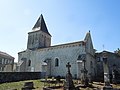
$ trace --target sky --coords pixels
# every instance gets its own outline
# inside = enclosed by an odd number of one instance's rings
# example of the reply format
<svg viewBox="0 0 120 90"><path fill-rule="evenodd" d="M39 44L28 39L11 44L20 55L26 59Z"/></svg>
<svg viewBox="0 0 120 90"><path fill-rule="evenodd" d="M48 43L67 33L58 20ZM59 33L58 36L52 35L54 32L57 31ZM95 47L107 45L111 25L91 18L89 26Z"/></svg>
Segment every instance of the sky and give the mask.
<svg viewBox="0 0 120 90"><path fill-rule="evenodd" d="M120 48L120 38L119 40L120 32L120 0L0 0L0 51L6 52L7 53L14 57L15 57L15 63L18 59L18 52L25 50L26 50L27 46L28 32L29 32L33 29L32 28L41 14L43 14L47 27L49 31L52 36L52 45L54 45L72 42L84 40L86 33L90 30L93 42L94 48L99 52L103 50L107 50L112 52Z"/></svg>

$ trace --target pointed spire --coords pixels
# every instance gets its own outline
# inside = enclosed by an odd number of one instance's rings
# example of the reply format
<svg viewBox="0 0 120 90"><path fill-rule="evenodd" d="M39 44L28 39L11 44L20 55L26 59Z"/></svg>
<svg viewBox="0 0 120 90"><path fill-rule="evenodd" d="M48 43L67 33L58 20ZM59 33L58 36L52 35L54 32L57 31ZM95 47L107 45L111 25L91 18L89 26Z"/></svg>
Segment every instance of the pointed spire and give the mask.
<svg viewBox="0 0 120 90"><path fill-rule="evenodd" d="M86 40L90 37L91 37L90 33L90 29L88 33L87 31L87 33L84 40Z"/></svg>
<svg viewBox="0 0 120 90"><path fill-rule="evenodd" d="M41 14L36 23L32 29L33 30L40 30L50 35L51 37L50 33L49 33L47 28L42 14Z"/></svg>

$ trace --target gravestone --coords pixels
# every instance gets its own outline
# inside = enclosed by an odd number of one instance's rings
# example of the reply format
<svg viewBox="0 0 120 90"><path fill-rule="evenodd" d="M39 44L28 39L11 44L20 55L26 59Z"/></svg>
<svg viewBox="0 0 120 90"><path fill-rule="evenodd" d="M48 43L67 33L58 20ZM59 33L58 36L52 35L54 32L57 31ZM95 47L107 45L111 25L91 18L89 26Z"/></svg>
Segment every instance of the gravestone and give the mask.
<svg viewBox="0 0 120 90"><path fill-rule="evenodd" d="M30 90L35 89L34 86L33 82L25 82L24 85L25 86L21 89L24 90Z"/></svg>
<svg viewBox="0 0 120 90"><path fill-rule="evenodd" d="M70 72L70 68L71 66L69 62L68 62L66 66L68 69L65 80L64 86L64 90L75 90L75 88L72 78L72 74Z"/></svg>
<svg viewBox="0 0 120 90"><path fill-rule="evenodd" d="M84 86L89 86L89 80L87 76L87 72L88 72L85 67L82 71L81 69L82 77L81 82L83 85Z"/></svg>
<svg viewBox="0 0 120 90"><path fill-rule="evenodd" d="M114 63L112 73L112 82L113 84L117 84L116 79L117 74L116 76L117 69L116 71L116 65Z"/></svg>
<svg viewBox="0 0 120 90"><path fill-rule="evenodd" d="M102 54L104 54L103 58L103 62L104 74L104 80L105 86L104 84L103 90L113 90L112 86L110 84L109 71L107 58L105 53Z"/></svg>

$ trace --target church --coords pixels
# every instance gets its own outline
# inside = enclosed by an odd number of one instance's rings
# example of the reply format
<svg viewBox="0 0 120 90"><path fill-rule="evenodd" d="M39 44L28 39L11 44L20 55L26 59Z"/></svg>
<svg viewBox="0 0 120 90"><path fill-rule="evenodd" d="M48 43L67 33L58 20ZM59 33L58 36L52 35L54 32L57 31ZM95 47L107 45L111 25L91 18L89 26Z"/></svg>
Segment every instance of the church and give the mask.
<svg viewBox="0 0 120 90"><path fill-rule="evenodd" d="M65 77L67 70L66 65L69 61L71 65L70 71L71 69L71 73L74 78L80 78L81 76L81 70L84 68L86 68L87 72L87 74L93 77L96 75L96 61L94 57L95 53L95 50L93 46L91 35L90 31L86 33L84 40L62 44L52 46L51 43L51 35L47 28L42 14L41 14L36 23L32 29L28 34L27 49L18 53L18 72L44 72L48 75L46 76L58 76Z"/></svg>

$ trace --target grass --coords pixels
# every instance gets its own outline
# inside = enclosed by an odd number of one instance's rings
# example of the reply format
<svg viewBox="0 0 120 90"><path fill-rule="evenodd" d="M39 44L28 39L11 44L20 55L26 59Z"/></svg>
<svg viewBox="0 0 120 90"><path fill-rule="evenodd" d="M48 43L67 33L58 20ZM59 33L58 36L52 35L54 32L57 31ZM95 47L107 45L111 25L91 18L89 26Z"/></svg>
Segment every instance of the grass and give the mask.
<svg viewBox="0 0 120 90"><path fill-rule="evenodd" d="M40 82L40 80L27 80L27 81L19 81L19 82L3 83L3 84L0 84L0 90L13 90L16 89L16 90L21 90L21 89L24 85L25 82L31 82L32 81L34 83L35 90L37 90L38 89L38 90L42 90L42 88L43 88L44 84L42 82ZM39 88L39 89L38 88Z"/></svg>
<svg viewBox="0 0 120 90"><path fill-rule="evenodd" d="M114 88L119 88L120 90L120 84L116 84L118 85L113 85Z"/></svg>
<svg viewBox="0 0 120 90"><path fill-rule="evenodd" d="M32 90L43 90L44 84L44 83L40 81L42 80L28 80L26 81L22 81L16 82L6 83L0 84L0 90L21 90L21 89L24 85L25 82L33 82L34 84L34 88L36 88ZM104 84L102 83L93 82L95 83L91 85L94 85L92 86L99 87L100 88L104 86ZM87 88L89 87L85 88L81 88L80 90L93 90L93 88ZM120 88L120 84L116 85L111 85L115 88ZM54 87L54 84L53 85Z"/></svg>

